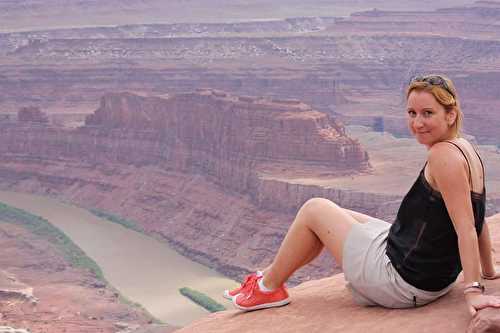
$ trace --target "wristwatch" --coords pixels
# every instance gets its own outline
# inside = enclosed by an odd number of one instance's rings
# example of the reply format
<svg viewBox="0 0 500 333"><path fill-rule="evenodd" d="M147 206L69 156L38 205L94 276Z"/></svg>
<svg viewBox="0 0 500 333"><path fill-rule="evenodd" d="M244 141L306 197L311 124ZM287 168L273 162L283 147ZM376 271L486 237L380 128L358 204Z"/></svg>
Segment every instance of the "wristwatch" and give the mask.
<svg viewBox="0 0 500 333"><path fill-rule="evenodd" d="M484 293L485 289L484 285L483 285L479 282L475 281L466 285L464 289L464 294L471 292L477 292L478 290L482 293Z"/></svg>

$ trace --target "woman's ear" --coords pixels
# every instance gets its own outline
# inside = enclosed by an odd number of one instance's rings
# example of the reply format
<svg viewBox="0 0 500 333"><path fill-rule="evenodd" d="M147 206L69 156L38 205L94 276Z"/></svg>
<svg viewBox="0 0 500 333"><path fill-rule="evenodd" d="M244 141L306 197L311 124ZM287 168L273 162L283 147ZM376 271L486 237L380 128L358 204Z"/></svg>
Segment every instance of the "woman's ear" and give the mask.
<svg viewBox="0 0 500 333"><path fill-rule="evenodd" d="M455 123L457 119L457 112L454 107L453 109L448 112L447 112L446 116L446 120L448 125L448 127L452 127Z"/></svg>

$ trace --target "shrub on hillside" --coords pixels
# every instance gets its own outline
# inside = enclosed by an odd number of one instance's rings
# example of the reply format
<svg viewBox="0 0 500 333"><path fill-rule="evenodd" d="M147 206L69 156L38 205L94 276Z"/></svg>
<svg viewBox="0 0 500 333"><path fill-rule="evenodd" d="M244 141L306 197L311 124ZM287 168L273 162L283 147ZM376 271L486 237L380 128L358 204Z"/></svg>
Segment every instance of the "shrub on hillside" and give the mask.
<svg viewBox="0 0 500 333"><path fill-rule="evenodd" d="M215 312L222 311L226 310L226 308L208 296L200 292L187 287L179 288L179 292L184 296L190 299L197 304L201 306L207 310L211 312Z"/></svg>
<svg viewBox="0 0 500 333"><path fill-rule="evenodd" d="M129 229L131 229L138 232L143 232L143 229L134 222L130 220L125 219L116 215L103 211L96 209L90 209L90 212L96 216L121 225Z"/></svg>

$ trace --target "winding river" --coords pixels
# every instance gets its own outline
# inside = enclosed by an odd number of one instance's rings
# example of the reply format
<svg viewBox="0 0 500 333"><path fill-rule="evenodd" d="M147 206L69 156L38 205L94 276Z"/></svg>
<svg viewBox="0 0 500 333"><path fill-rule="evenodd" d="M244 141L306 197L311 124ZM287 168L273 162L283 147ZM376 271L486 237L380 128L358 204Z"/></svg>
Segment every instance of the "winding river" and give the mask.
<svg viewBox="0 0 500 333"><path fill-rule="evenodd" d="M155 317L166 323L177 326L184 326L197 319L206 316L208 312L181 295L177 289L187 287L203 292L228 308L232 307L230 303L221 297L224 288L236 286L235 282L208 268L183 257L163 243L152 238L97 217L83 209L46 197L14 192L0 191L0 201L44 218L63 232L100 266L107 280L127 298L142 305Z"/></svg>

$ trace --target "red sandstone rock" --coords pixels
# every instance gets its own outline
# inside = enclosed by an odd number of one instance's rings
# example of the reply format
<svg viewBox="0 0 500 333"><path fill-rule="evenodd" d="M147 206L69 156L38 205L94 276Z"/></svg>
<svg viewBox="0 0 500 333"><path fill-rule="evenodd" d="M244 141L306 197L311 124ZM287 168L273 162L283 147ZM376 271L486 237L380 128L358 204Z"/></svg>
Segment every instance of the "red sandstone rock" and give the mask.
<svg viewBox="0 0 500 333"><path fill-rule="evenodd" d="M500 311L497 309L491 308L487 308L478 312L478 313L471 321L467 330L467 333L495 333L500 332Z"/></svg>
<svg viewBox="0 0 500 333"><path fill-rule="evenodd" d="M144 97L127 93L106 95L102 98L100 108L87 118L86 124L103 128L155 132L157 140L171 149L185 148L188 155L205 154L210 159L233 159L260 163L268 161L276 163L283 161L304 164L324 165L334 170L359 170L366 169L368 160L367 156L357 141L345 135L343 126L324 113L313 110L310 106L295 100L289 102L275 101L252 97L238 97L212 90L202 90L195 93L174 95L168 98ZM210 169L210 164L203 167Z"/></svg>
<svg viewBox="0 0 500 333"><path fill-rule="evenodd" d="M47 160L77 160L90 165L112 163L159 166L166 169L208 176L219 185L240 193L260 192L260 171L282 175L284 171L294 173L307 168L331 174L355 173L368 168L368 156L358 142L345 135L343 127L326 114L312 110L303 103L286 104L257 99L251 103L241 101L227 94L206 90L198 93L177 95L167 99L126 94L109 95L102 99L101 106L95 113L87 118L87 126L75 130L46 126L12 126L7 123L2 123L0 154L11 155ZM272 209L281 210L296 206L305 197L301 195L291 203L277 205ZM263 202L262 197L257 195L258 200ZM69 184L75 180L68 179Z"/></svg>
<svg viewBox="0 0 500 333"><path fill-rule="evenodd" d="M335 142L322 133L338 135L341 142L350 140L342 135L342 127L321 114L296 101L289 105L280 101L271 102L257 98L249 105L226 93L201 90L195 94L184 94L171 99L147 98L130 94L111 95L103 100L103 106L89 120L89 126L73 130L51 126L3 125L0 134L0 188L56 196L80 205L108 211L138 222L145 231L161 235L176 249L189 257L236 279L256 267L265 267L275 253L298 208L310 197L326 197L344 207L381 217L393 216L397 205L387 210L387 204L399 201L400 193L392 195L351 191L336 187L300 184L288 181L284 175L290 174L294 177L314 178L320 172L332 177L340 172L320 163L309 165L297 159L281 159L251 153L253 148L238 137L238 131L251 135L250 123L259 123L266 131L279 119L292 119L286 128L295 129L306 142L308 133L325 146L335 146ZM323 256L309 267L297 273L295 282L326 276L335 271L331 257ZM224 129L227 133L237 137L227 139L228 145L217 144L217 110L230 116L232 125L246 121L248 128ZM201 108L198 104L207 106L208 119L201 119L202 109L195 109L196 115L189 116L194 125L174 125L182 122L187 106ZM233 141L247 149L247 154L239 154L232 146ZM281 155L288 148L271 143ZM271 133L278 142L280 133ZM262 115L261 107L267 110L268 116ZM290 145L300 146L300 139ZM320 156L313 149L310 156ZM212 138L213 148L207 144ZM167 120L173 126L166 126ZM284 138L282 146L287 144Z"/></svg>
<svg viewBox="0 0 500 333"><path fill-rule="evenodd" d="M378 307L363 307L354 304L348 291L345 287L345 281L342 273L333 277L304 283L290 290L292 301L290 305L280 308L244 313L237 310L232 310L213 314L192 324L178 331L180 333L202 332L206 333L241 332L341 332L345 333L354 332L398 332L413 333L430 332L449 333L464 332L468 329L467 333L499 332L500 322L500 309L491 309L481 310L476 318L472 320L466 308L460 283L447 295L429 305L420 308L397 310ZM494 247L500 248L500 213L490 221L490 229L493 236ZM485 281L487 293L500 294L500 280Z"/></svg>
<svg viewBox="0 0 500 333"><path fill-rule="evenodd" d="M95 166L71 160L29 162L28 158L6 159L5 154L0 169L0 188L54 196L84 207L89 207L111 212L136 222L147 232L162 236L178 251L191 259L202 263L236 279L257 267L264 267L269 264L293 218L293 214L280 211L271 211L261 207L248 195L242 195L213 184L210 178L165 170L159 167L126 165L106 163ZM301 280L327 276L336 271L331 256L324 255L307 268L296 275ZM342 204L349 205L349 197L347 192L338 191L337 197L343 199ZM365 196L367 208L372 205L373 196ZM291 187L290 196L300 192L300 188ZM258 192L252 195L272 197L270 193ZM313 191L304 191L303 195L314 195ZM262 191L269 191L273 188L264 187Z"/></svg>
<svg viewBox="0 0 500 333"><path fill-rule="evenodd" d="M73 130L51 126L6 125L0 133L1 179L2 187L15 190L57 195L85 206L106 210L136 221L147 231L161 234L179 251L198 261L238 278L256 266L267 265L293 218L292 213L311 196L327 197L348 208L359 204L363 211L373 213L389 197L311 186L299 186L272 179L273 175L279 176L299 171L310 176L318 172L333 174L352 172L366 167L366 157L358 142L343 134L343 127L325 114L312 110L301 102L271 101L253 97L251 103L219 91L201 90L196 93L173 96L167 99L126 94L109 95L102 99L101 107L87 119L87 127ZM301 278L324 276L335 270L330 258L322 257L315 265L299 274Z"/></svg>
<svg viewBox="0 0 500 333"><path fill-rule="evenodd" d="M82 206L105 210L135 221L147 232L161 235L178 251L189 257L236 279L257 267L266 267L275 253L299 206L311 197L326 197L345 207L380 217L393 216L401 193L391 195L351 191L334 186L298 184L288 180L287 175L312 179L320 173L332 178L342 171L317 163L307 164L299 159L280 159L251 153L253 148L240 138L221 139L226 145L216 142L211 146L206 142L217 137L217 110L230 116L232 124L246 121L247 128L225 129L228 133L238 137L238 132L251 133L250 123L257 123L267 130L284 117L287 128L294 129L307 141L307 134L298 131L307 129L312 138L327 146L335 146L327 134L338 134L341 142L350 140L342 135L342 127L318 112L311 111L302 103L271 102L257 98L250 104L239 101L229 94L210 90L201 90L194 94L185 94L168 99L143 97L130 94L110 95L86 127L72 130L53 126L4 123L0 123L0 188L56 196ZM336 270L330 257L322 256L309 267L296 273L294 282L327 276ZM235 142L248 150L246 154L240 154L231 146ZM199 119L203 113L199 104L207 105L208 119ZM184 115L187 106L195 106L196 115ZM192 119L194 125L181 124L183 117ZM273 145L280 154L287 148ZM168 118L166 106L173 107ZM278 142L278 133L271 133ZM313 149L310 156L319 156ZM300 140L290 145L300 146Z"/></svg>

